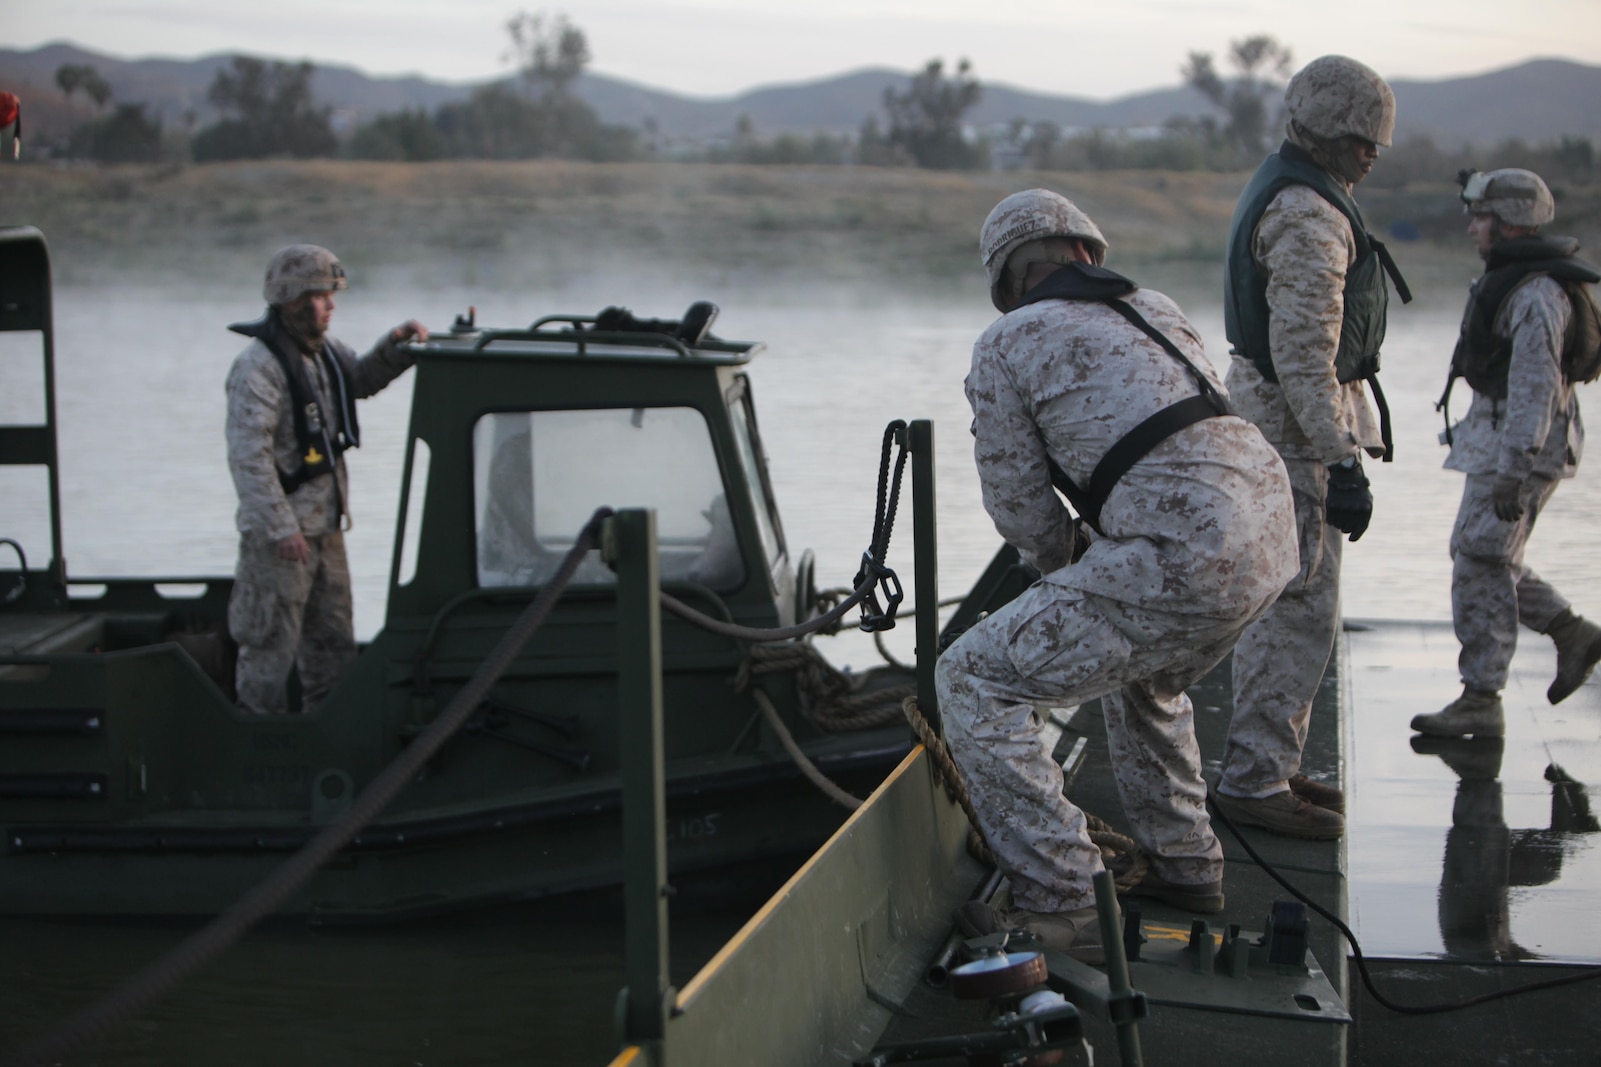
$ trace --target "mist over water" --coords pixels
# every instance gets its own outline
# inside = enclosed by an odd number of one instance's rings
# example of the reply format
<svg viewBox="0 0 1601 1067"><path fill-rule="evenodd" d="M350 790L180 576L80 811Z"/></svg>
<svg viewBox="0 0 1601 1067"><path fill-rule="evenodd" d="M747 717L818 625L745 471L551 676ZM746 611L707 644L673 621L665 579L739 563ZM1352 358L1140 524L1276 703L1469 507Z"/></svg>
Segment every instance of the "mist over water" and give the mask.
<svg viewBox="0 0 1601 1067"><path fill-rule="evenodd" d="M791 555L816 551L820 586L847 585L871 536L881 432L891 419L930 418L936 427L941 592L946 598L967 591L1000 542L981 506L962 387L973 340L994 316L977 284L967 300L816 289L776 291L721 281L706 290L677 280L588 280L558 293L373 286L341 293L332 331L361 351L392 324L414 316L440 331L471 304L483 325L518 326L550 312L592 313L615 302L650 317L674 317L695 298L719 302L718 336L766 342L749 371ZM122 285L58 289L56 306L58 402L65 550L74 577L228 575L235 556L234 491L225 464L223 381L244 340L224 327L260 313L255 292L145 285L132 277ZM1368 464L1375 497L1374 522L1360 543L1346 546L1343 608L1348 618L1449 619L1449 536L1462 476L1442 470L1441 419L1433 410L1458 322L1460 293L1437 289L1392 312L1383 381L1395 421L1396 461ZM350 455L352 528L349 535L359 637L369 638L382 626L411 392L410 374L361 406L362 447ZM1601 610L1593 601L1601 566L1591 535L1601 518L1601 482L1588 469L1559 489L1530 546L1529 563L1584 609ZM21 539L36 566L48 557L43 477L36 469L0 469L0 535ZM33 422L42 410L35 335L0 334L0 421ZM1203 335L1214 363L1226 361L1221 311L1200 272L1193 285L1170 289ZM890 564L910 567L910 517L900 524ZM910 633L891 634L891 646L910 652ZM1459 415L1469 399L1463 386L1452 405Z"/></svg>

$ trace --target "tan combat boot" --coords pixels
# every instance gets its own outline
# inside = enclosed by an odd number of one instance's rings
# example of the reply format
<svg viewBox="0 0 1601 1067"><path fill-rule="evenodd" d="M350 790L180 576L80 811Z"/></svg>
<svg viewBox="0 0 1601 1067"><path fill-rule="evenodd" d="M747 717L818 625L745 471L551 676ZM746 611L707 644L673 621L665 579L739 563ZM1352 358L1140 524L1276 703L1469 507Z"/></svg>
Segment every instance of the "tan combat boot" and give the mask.
<svg viewBox="0 0 1601 1067"><path fill-rule="evenodd" d="M1235 797L1215 790L1211 798L1216 809L1237 825L1256 826L1284 836L1317 840L1335 840L1343 835L1344 819L1340 814L1307 801L1288 789L1262 798Z"/></svg>
<svg viewBox="0 0 1601 1067"><path fill-rule="evenodd" d="M1567 610L1563 615L1547 632L1556 644L1557 656L1557 674L1547 691L1548 701L1553 704L1559 703L1570 695L1587 679L1601 659L1601 627Z"/></svg>
<svg viewBox="0 0 1601 1067"><path fill-rule="evenodd" d="M1503 706L1498 692L1464 688L1462 695L1438 712L1415 715L1410 724L1412 730L1427 735L1443 737L1502 737L1505 731Z"/></svg>

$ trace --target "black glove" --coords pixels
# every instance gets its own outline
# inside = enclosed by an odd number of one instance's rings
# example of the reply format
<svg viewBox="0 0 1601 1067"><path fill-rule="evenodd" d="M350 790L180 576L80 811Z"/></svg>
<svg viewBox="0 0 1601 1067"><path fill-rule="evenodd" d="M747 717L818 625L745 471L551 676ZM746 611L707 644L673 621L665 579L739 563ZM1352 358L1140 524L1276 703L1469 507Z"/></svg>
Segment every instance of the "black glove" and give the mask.
<svg viewBox="0 0 1601 1067"><path fill-rule="evenodd" d="M1354 457L1343 464L1330 464L1326 501L1326 521L1349 536L1350 542L1358 541L1367 528L1372 515L1373 503L1368 480L1365 476L1358 458Z"/></svg>

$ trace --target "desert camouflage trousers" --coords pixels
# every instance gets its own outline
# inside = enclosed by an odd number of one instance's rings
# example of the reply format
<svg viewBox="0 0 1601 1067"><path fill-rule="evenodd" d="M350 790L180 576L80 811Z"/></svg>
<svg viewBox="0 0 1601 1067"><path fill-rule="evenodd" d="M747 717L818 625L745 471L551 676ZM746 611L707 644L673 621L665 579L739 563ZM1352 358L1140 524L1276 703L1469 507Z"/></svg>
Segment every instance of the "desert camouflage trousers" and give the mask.
<svg viewBox="0 0 1601 1067"><path fill-rule="evenodd" d="M1054 585L1046 579L966 632L939 660L936 678L945 737L974 803L983 836L1010 881L1015 905L1035 912L1067 911L1094 904L1091 877L1102 868L1099 850L1089 839L1084 813L1063 796L1063 774L1043 740L1039 706L1071 706L1101 697L1112 770L1132 837L1146 850L1158 875L1175 883L1198 884L1222 878L1223 856L1205 809L1205 788L1187 688L1224 657L1259 606L1237 619L1178 614L1139 608Z"/></svg>
<svg viewBox="0 0 1601 1067"><path fill-rule="evenodd" d="M1223 757L1219 791L1236 797L1263 797L1288 790L1288 779L1299 770L1313 703L1332 652L1339 624L1339 587L1343 534L1325 522L1327 468L1318 460L1285 459L1295 502L1300 569L1270 608L1244 631L1233 656L1233 712Z"/></svg>
<svg viewBox="0 0 1601 1067"><path fill-rule="evenodd" d="M353 626L351 583L342 533L335 532L307 539L311 554L308 564L278 558L272 542L250 536L242 537L229 608L229 628L239 648L236 672L237 700L245 710L265 715L287 712L286 683L292 666L297 666L302 689L302 710L310 713L332 688L356 654Z"/></svg>
<svg viewBox="0 0 1601 1067"><path fill-rule="evenodd" d="M1539 514L1556 489L1556 480L1533 476L1523 482L1520 492L1525 514L1514 523L1497 518L1493 505L1494 474L1469 474L1449 544L1453 560L1452 611L1456 635L1460 643L1459 672L1465 687L1497 692L1504 688L1516 646L1519 622L1537 632L1546 633L1551 623L1570 606L1568 601L1524 563L1525 548Z"/></svg>

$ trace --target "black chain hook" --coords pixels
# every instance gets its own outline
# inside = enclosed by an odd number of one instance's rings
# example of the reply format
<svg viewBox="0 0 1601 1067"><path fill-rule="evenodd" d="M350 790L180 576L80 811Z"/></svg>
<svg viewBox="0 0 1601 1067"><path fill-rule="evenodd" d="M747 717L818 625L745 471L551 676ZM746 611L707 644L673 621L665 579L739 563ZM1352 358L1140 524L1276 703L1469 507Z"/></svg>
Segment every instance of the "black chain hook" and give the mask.
<svg viewBox="0 0 1601 1067"><path fill-rule="evenodd" d="M885 565L904 469L908 454L907 422L894 419L884 432L874 527L871 545L862 558L862 565L851 584L858 589L870 574L875 588L866 594L861 604L860 630L868 633L894 629L896 612L904 597L902 586L894 570ZM899 452L894 467L893 482L890 476L890 458L893 445L899 443ZM884 603L880 601L878 594L880 587L884 594Z"/></svg>

